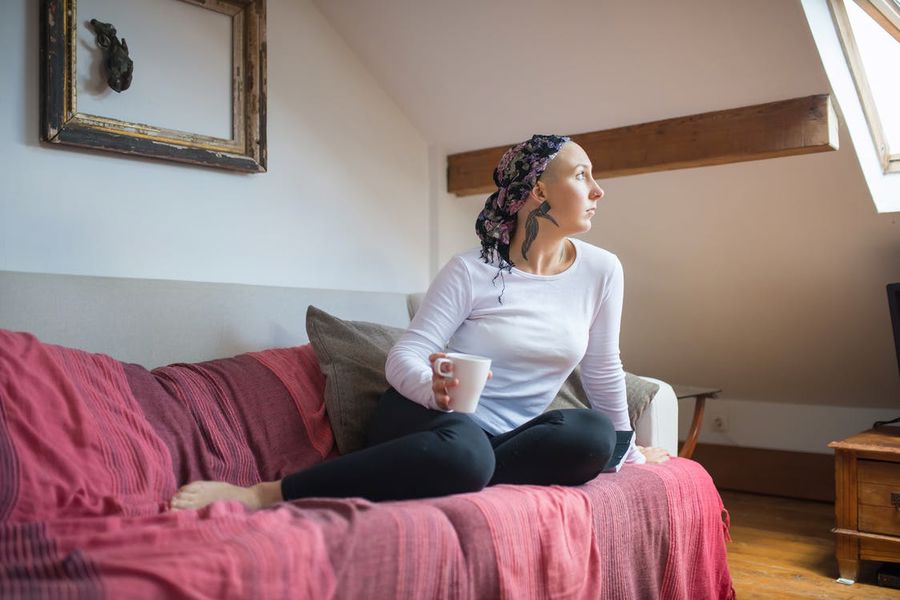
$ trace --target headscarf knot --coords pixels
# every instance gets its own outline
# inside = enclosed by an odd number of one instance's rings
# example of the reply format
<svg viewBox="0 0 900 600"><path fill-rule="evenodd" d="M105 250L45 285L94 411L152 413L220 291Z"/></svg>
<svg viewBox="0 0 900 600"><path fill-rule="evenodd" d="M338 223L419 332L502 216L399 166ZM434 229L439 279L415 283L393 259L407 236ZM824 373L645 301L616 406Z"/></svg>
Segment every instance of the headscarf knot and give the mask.
<svg viewBox="0 0 900 600"><path fill-rule="evenodd" d="M481 241L483 259L493 262L494 258L499 258L501 267L505 261L502 256L494 257L500 253L500 247L508 248L511 235L516 225L517 215L537 181L564 144L571 140L568 136L546 135L534 135L528 140L512 146L503 155L493 173L493 180L498 189L487 198L483 209L476 220L476 231Z"/></svg>

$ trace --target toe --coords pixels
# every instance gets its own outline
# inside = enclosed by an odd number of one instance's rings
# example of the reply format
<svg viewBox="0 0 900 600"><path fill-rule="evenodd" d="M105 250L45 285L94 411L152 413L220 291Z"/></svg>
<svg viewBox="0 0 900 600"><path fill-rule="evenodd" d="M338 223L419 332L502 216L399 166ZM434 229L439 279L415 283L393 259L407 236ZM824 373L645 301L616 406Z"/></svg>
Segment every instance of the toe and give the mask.
<svg viewBox="0 0 900 600"><path fill-rule="evenodd" d="M210 482L203 481L197 480L184 485L178 489L185 491L196 492L202 490Z"/></svg>
<svg viewBox="0 0 900 600"><path fill-rule="evenodd" d="M181 509L190 508L194 506L195 502L190 498L186 498L182 496L176 496L171 500L171 505L174 509L176 507Z"/></svg>

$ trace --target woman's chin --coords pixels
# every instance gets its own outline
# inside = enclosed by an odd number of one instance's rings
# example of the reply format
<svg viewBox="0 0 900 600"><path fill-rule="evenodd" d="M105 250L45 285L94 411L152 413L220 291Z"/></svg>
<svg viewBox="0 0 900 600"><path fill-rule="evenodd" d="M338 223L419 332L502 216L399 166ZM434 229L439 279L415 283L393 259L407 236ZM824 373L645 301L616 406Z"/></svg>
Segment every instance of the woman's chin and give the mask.
<svg viewBox="0 0 900 600"><path fill-rule="evenodd" d="M575 221L567 223L563 223L558 231L562 236L578 235L590 231L592 227L592 222L588 219L583 219L580 221Z"/></svg>

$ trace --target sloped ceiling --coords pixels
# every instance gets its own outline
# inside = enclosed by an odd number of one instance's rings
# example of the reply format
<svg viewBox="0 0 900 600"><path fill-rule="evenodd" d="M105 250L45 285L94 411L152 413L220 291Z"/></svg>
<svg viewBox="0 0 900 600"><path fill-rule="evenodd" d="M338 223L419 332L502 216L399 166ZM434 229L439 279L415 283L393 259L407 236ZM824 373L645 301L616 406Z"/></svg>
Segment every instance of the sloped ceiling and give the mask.
<svg viewBox="0 0 900 600"><path fill-rule="evenodd" d="M316 5L431 145L450 153L515 142L534 133L576 133L826 92L829 88L799 3L785 0L690 0L667 2L564 0L559 1L473 0L316 0Z"/></svg>

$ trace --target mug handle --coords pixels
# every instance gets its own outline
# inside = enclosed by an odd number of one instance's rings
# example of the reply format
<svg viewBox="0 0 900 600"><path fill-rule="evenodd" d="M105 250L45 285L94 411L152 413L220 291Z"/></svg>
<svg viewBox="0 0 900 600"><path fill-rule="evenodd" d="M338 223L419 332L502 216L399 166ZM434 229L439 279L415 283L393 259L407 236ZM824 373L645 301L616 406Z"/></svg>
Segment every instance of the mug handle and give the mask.
<svg viewBox="0 0 900 600"><path fill-rule="evenodd" d="M433 366L433 370L438 376L450 378L453 377L453 369L452 371L453 364L451 359L444 357L439 357L434 361ZM452 369L446 373L441 370L442 365L449 364Z"/></svg>

